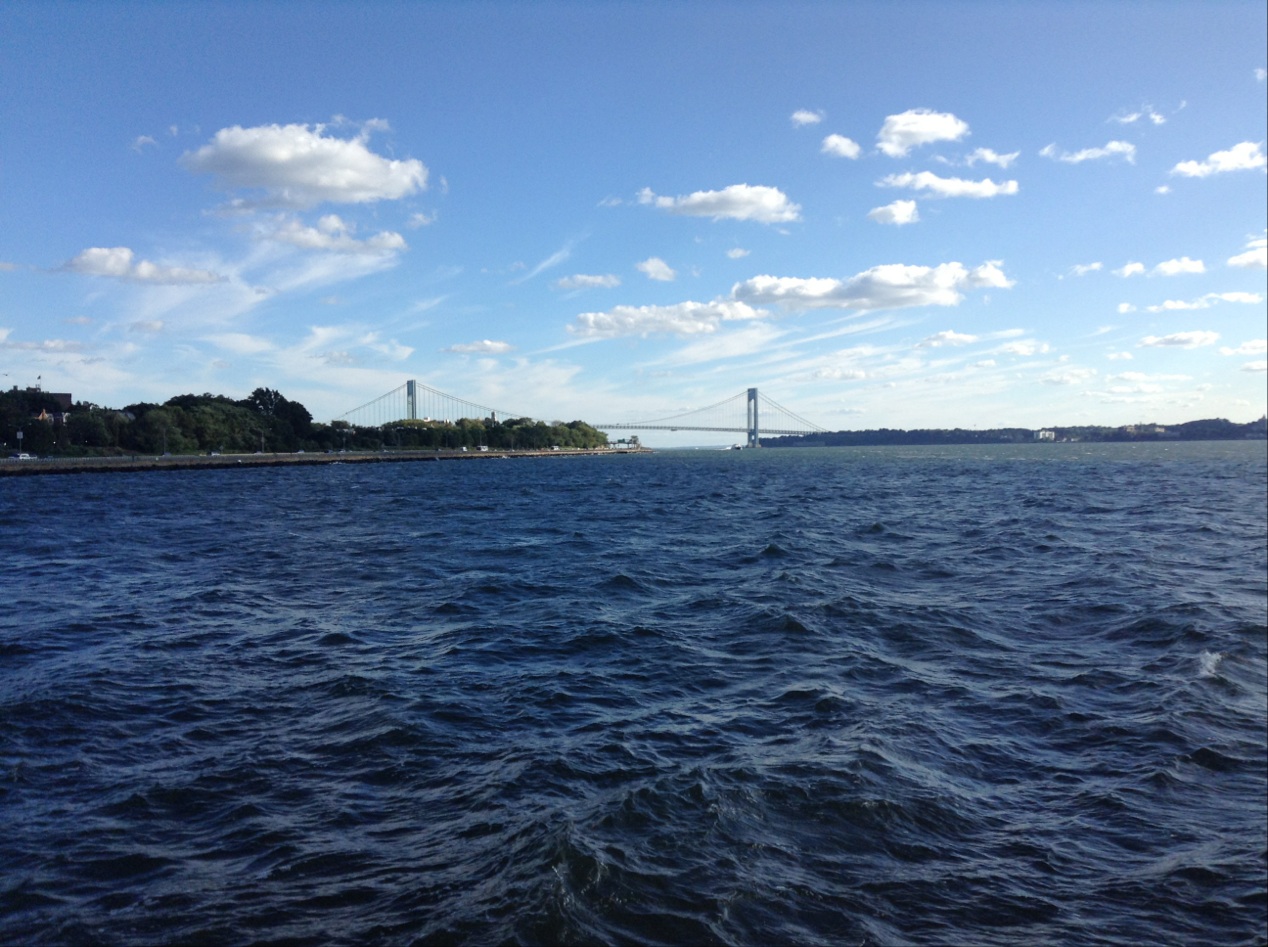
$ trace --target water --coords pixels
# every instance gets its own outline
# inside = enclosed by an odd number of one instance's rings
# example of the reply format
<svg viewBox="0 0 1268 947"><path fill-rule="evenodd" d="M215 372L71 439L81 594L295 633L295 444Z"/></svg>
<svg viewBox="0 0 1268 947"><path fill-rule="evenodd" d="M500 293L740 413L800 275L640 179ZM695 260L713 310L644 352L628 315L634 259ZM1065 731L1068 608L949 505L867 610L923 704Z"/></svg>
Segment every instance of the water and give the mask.
<svg viewBox="0 0 1268 947"><path fill-rule="evenodd" d="M1261 443L803 450L22 478L0 481L0 528L6 545L0 617L0 941L45 944L435 943L1264 944L1268 938L1266 447Z"/></svg>

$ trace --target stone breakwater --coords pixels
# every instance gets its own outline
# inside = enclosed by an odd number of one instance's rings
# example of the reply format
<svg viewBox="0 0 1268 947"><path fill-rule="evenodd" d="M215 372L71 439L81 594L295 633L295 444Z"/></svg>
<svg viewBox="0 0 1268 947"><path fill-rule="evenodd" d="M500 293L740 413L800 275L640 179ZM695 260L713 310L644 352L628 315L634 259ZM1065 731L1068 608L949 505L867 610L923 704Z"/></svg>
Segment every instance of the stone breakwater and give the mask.
<svg viewBox="0 0 1268 947"><path fill-rule="evenodd" d="M391 463L458 460L544 458L651 453L647 448L603 448L599 449L478 451L401 451L328 453L272 453L241 455L185 455L34 459L24 460L9 459L0 461L0 476L151 471L156 470L190 470L345 463Z"/></svg>

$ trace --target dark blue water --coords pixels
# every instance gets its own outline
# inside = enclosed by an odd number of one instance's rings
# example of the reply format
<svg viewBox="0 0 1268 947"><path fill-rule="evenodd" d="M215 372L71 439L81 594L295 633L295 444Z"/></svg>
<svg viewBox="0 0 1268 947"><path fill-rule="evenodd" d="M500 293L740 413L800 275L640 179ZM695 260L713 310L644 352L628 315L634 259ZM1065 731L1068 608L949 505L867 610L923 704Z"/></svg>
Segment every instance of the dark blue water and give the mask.
<svg viewBox="0 0 1268 947"><path fill-rule="evenodd" d="M0 943L445 943L1264 944L1268 938L1266 459L1264 443L733 452L18 478L0 481Z"/></svg>

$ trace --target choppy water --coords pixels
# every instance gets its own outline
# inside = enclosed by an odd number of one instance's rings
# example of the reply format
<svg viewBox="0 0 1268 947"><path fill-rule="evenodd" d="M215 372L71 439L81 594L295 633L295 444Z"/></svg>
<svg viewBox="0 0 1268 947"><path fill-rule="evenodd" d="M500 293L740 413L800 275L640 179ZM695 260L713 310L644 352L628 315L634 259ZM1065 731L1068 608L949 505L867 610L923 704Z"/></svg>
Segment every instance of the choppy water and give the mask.
<svg viewBox="0 0 1268 947"><path fill-rule="evenodd" d="M781 451L23 478L0 482L0 941L30 943L421 943L1264 944L1268 938L1266 462L1264 443Z"/></svg>

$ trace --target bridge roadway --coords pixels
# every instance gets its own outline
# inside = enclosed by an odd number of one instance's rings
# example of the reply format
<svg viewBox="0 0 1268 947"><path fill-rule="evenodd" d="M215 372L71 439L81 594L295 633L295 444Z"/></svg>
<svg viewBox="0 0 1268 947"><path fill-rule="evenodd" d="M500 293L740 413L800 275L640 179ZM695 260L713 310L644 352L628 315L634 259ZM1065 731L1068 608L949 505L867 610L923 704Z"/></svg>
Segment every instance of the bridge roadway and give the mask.
<svg viewBox="0 0 1268 947"><path fill-rule="evenodd" d="M593 427L600 431L621 430L691 431L696 432L716 432L749 434L749 428L735 427L674 425L656 425L631 423L621 424L594 424ZM759 429L761 435L803 435L807 433L805 429L795 430L767 428L763 427Z"/></svg>

